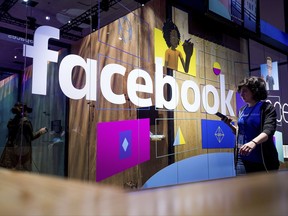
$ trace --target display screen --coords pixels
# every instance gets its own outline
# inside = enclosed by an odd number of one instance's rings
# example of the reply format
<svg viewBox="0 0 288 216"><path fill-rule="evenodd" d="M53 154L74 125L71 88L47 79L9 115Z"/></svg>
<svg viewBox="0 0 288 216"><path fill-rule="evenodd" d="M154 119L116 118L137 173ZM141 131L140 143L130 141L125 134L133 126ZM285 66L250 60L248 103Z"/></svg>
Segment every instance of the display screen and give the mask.
<svg viewBox="0 0 288 216"><path fill-rule="evenodd" d="M249 30L255 32L256 32L257 14L257 0L244 0L244 27Z"/></svg>
<svg viewBox="0 0 288 216"><path fill-rule="evenodd" d="M236 23L236 24L241 26L250 31L255 32L257 31L257 0L209 0L208 8L210 13L211 11L213 15L215 15L224 18L232 23Z"/></svg>

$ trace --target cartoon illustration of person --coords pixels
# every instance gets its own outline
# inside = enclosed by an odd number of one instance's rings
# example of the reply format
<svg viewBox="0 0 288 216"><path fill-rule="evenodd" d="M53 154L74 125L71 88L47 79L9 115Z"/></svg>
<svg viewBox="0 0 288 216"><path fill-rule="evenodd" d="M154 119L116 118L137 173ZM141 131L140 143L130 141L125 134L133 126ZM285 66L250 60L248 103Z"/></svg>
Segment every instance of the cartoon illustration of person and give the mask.
<svg viewBox="0 0 288 216"><path fill-rule="evenodd" d="M268 84L268 88L269 90L273 90L274 89L273 87L275 83L274 84L274 79L272 75L272 61L271 57L267 57L266 59L267 65L267 70L266 83Z"/></svg>
<svg viewBox="0 0 288 216"><path fill-rule="evenodd" d="M180 40L180 33L177 26L170 20L167 20L164 24L162 29L164 38L168 47L168 48L165 53L165 67L175 70L178 70L178 58L180 58L183 67L185 72L188 73L189 69L190 61L193 54L193 48L194 44L190 41L190 39L184 41L183 46L184 51L186 56L184 62L184 59L181 52L180 51L176 49L179 44Z"/></svg>

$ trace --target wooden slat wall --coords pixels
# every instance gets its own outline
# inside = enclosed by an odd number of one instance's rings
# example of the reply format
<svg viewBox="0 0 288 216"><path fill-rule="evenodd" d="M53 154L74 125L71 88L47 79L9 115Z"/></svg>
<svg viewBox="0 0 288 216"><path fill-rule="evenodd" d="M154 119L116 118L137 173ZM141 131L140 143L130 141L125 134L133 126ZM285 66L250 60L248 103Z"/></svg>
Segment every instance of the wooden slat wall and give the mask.
<svg viewBox="0 0 288 216"><path fill-rule="evenodd" d="M72 52L84 58L97 59L100 70L105 64L114 63L118 63L126 67L127 71L124 78L120 76L114 76L111 82L114 93L127 92L126 83L128 72L137 67L139 67L150 73L152 80L154 80L154 42L153 31L154 27L161 29L165 18L165 1L156 0L148 3L146 6L135 11L138 17L145 21L140 26L133 14L128 14L127 17L131 22L133 31L132 36L132 41L128 43L118 40L118 21L112 23L100 30L100 33L96 32L87 37L76 46L74 46ZM96 102L90 102L84 99L78 101L70 100L69 135L69 177L79 179L90 181L95 181L96 164L97 123L133 119L137 118L136 107L128 101L123 105L114 105L109 102L102 96L99 85L100 71L97 71L97 91L98 93ZM243 76L243 71L247 70L247 65L243 65L235 67L234 60L246 60L247 54L244 49L242 54L237 53L211 42L192 36L197 57L197 73L196 77L190 77L185 74L175 72L174 76L180 80L178 85L181 85L181 80L192 79L201 86L211 84L215 86L219 85L219 80L215 80L215 75L211 72L214 61L218 61L221 65L226 82L226 89L231 89ZM207 153L207 150L202 150L201 143L201 118L212 118L217 119L213 116L207 116L202 105L200 110L195 113L187 113L180 102L179 105L174 113L174 117L178 119L174 121L174 131L176 132L180 124L184 134L188 134L186 138L188 145L182 146L175 148L176 155L171 159L177 161L200 154ZM102 181L102 183L115 185L124 187L127 182L131 182L140 187L156 172L168 165L168 157L159 158L155 158L155 142L151 142L151 160ZM76 68L74 74L73 78L75 85L81 87L84 83L85 75L82 69ZM168 140L159 141L159 149L161 155L168 153ZM166 137L168 137L168 121L162 121L160 127ZM163 118L167 118L167 112L159 112ZM183 13L179 13L174 15L179 16L178 20L182 20ZM134 54L141 56L142 59L135 57ZM147 30L146 23L149 23L149 31ZM182 23L175 23L181 28ZM133 55L126 54L129 50ZM154 103L154 93L151 97ZM187 119L195 119L188 122ZM232 105L236 106L234 100ZM155 129L151 127L151 132Z"/></svg>
<svg viewBox="0 0 288 216"><path fill-rule="evenodd" d="M136 19L134 14L128 14L127 19L132 23L132 40L128 43L124 43L118 39L118 21L115 22L101 29L100 34L96 32L87 37L76 46L74 46L72 52L84 58L97 59L97 63L102 70L104 65L111 63L119 63L127 68L125 76L114 76L110 83L115 93L127 93L126 82L129 71L138 67L150 73L151 79L154 80L154 58L153 29L155 25L160 29L163 21L163 8L165 8L164 1L156 1L151 1L150 5L135 11ZM97 102L91 102L84 99L78 101L70 100L69 137L69 177L79 179L90 181L95 181L96 165L96 161L97 123L102 122L136 119L137 115L135 105L128 101L123 105L115 105L106 100L101 93L99 82L100 73L98 70L97 79ZM123 187L126 183L130 182L141 187L150 176L167 165L167 158L159 159L155 159L155 152L154 143L151 143L151 160L140 165L127 170L102 181L101 183L117 185ZM75 86L80 86L84 83L85 75L81 69L76 68L74 72L74 78ZM136 17L146 21L143 26L139 26ZM165 143L159 153L164 154L167 150ZM135 55L144 57L144 60L133 56ZM168 126L162 125L164 132ZM149 23L149 29L147 29L147 23ZM154 95L152 95L153 102L154 104ZM127 51L134 55L129 55ZM157 12L161 11L162 15ZM165 113L161 115L165 117ZM112 48L116 47L120 49Z"/></svg>

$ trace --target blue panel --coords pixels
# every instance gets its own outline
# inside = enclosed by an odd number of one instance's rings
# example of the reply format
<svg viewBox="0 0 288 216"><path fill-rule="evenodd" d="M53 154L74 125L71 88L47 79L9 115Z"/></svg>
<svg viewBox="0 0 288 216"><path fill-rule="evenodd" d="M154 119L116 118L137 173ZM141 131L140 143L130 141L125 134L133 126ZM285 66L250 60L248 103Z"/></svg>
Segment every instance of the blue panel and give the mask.
<svg viewBox="0 0 288 216"><path fill-rule="evenodd" d="M261 33L266 35L278 41L287 46L288 46L288 34L285 34L287 33L281 31L275 27L268 23L263 20L260 20Z"/></svg>
<svg viewBox="0 0 288 216"><path fill-rule="evenodd" d="M188 158L172 164L164 168L155 174L149 179L145 183L142 188L148 188L166 186L185 183L196 182L215 179L232 177L236 176L235 174L234 161L234 154L230 152L222 152L218 153L214 153L198 155L193 157Z"/></svg>
<svg viewBox="0 0 288 216"><path fill-rule="evenodd" d="M232 131L223 121L219 120L210 120L202 119L201 121L202 135L202 148L204 149L217 148L234 148L235 140L235 136L232 132Z"/></svg>

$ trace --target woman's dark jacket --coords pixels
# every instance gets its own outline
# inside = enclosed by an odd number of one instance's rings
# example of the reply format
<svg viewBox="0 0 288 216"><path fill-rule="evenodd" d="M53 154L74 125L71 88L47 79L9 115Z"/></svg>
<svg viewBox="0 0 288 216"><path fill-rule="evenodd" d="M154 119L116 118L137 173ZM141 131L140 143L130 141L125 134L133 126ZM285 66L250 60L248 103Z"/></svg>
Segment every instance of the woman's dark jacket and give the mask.
<svg viewBox="0 0 288 216"><path fill-rule="evenodd" d="M273 136L276 130L277 124L277 114L274 106L268 102L263 102L262 106L261 107L261 114L260 116L261 120L261 124L260 133L262 132L268 135L268 140L260 144L262 149L265 165L268 170L273 170L278 169L280 165L278 157L278 153L273 139ZM240 112L244 109L244 108L245 107L241 108Z"/></svg>

